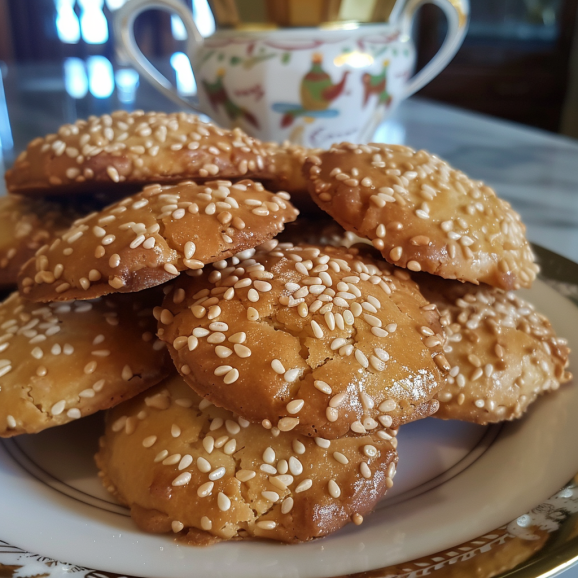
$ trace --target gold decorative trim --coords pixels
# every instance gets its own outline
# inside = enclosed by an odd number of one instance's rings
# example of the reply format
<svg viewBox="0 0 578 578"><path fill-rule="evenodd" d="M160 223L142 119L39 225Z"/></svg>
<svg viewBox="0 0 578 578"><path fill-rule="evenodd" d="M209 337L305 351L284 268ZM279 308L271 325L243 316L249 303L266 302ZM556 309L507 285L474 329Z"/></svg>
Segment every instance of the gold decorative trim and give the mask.
<svg viewBox="0 0 578 578"><path fill-rule="evenodd" d="M396 0L208 0L218 29L234 29L256 31L297 27L319 27L333 29L347 29L364 25L387 22ZM460 4L462 0L450 0Z"/></svg>

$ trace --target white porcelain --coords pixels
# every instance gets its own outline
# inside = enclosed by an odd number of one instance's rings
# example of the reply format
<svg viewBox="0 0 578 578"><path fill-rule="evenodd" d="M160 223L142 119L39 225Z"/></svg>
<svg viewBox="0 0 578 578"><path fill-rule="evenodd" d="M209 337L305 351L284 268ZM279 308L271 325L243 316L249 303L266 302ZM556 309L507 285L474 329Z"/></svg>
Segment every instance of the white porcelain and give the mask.
<svg viewBox="0 0 578 578"><path fill-rule="evenodd" d="M371 139L378 125L403 100L424 86L444 68L461 45L467 26L468 0L408 0L392 17L392 22L359 26L352 29L289 28L267 31L220 30L206 40L200 36L190 12L179 0L131 0L115 14L115 32L121 57L131 62L139 72L167 96L182 105L205 113L223 127L239 126L251 134L264 140L290 141L312 147L326 147L338 140L365 142ZM134 41L133 24L138 14L152 8L174 11L181 17L188 31L187 51L191 59L198 88L198 103L194 104L180 97L172 86L146 59ZM448 32L440 52L413 78L415 50L411 37L411 27L417 8L428 2L438 5L448 18Z"/></svg>
<svg viewBox="0 0 578 578"><path fill-rule="evenodd" d="M578 470L578 389L570 384L537 402L522 420L490 428L430 419L400 428L400 465L393 492L359 528L351 525L329 537L306 544L289 546L264 542L233 542L202 548L177 545L169 535L147 535L137 530L128 516L100 486L92 460L101 427L97 416L38 434L0 442L0 539L39 555L105 571L150 578L316 578L362 572L432 554L480 536L516 519L557 492ZM558 333L568 338L570 347L578 352L578 308L545 284L540 281L523 295L550 318Z"/></svg>

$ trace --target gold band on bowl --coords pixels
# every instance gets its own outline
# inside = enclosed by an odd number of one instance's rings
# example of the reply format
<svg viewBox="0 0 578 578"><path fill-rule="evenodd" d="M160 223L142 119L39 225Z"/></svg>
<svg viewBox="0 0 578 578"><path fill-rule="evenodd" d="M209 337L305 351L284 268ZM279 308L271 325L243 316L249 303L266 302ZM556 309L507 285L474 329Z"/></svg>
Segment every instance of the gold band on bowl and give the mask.
<svg viewBox="0 0 578 578"><path fill-rule="evenodd" d="M208 0L218 29L263 30L282 28L303 27L346 28L357 25L387 22L396 0Z"/></svg>

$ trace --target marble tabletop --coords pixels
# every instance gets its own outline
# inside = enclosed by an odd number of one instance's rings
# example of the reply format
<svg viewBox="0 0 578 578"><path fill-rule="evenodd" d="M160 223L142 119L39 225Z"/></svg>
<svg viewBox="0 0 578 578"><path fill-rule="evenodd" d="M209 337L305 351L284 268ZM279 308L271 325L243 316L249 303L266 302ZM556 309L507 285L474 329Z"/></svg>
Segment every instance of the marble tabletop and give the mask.
<svg viewBox="0 0 578 578"><path fill-rule="evenodd" d="M401 105L390 119L377 132L375 140L406 144L413 147L426 149L440 156L469 175L487 182L520 213L527 227L529 239L578 263L578 141L413 97ZM109 98L99 99L90 95L77 99L69 94L60 66L20 66L1 68L3 80L0 88L0 175L33 137L55 131L60 124L93 114L102 114L118 108L174 111L176 106L143 82L128 96L119 97L116 90ZM578 578L578 567L565 571L564 578ZM0 179L0 194L5 184Z"/></svg>

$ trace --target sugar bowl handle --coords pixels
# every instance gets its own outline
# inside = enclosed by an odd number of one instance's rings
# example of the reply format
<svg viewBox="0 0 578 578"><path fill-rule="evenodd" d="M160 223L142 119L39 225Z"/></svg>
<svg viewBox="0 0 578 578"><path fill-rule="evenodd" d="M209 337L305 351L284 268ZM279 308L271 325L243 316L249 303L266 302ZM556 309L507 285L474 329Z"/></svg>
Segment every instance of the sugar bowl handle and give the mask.
<svg viewBox="0 0 578 578"><path fill-rule="evenodd" d="M402 36L410 37L413 21L417 10L425 4L430 3L439 7L444 13L448 22L448 30L441 48L425 67L408 81L402 98L407 98L416 92L432 80L444 69L454 56L462 44L468 27L469 5L468 0L408 0L406 4L401 8L399 17ZM398 16L392 15L392 20L396 20Z"/></svg>
<svg viewBox="0 0 578 578"><path fill-rule="evenodd" d="M142 13L151 9L158 9L177 14L181 18L187 32L187 42L186 49L188 57L193 61L196 53L201 47L203 43L203 38L196 26L190 11L180 0L130 0L115 13L113 23L115 35L117 55L120 61L130 62L138 72L166 96L176 103L192 109L198 112L203 113L199 106L183 98L177 93L175 88L151 63L145 56L137 45L134 34L134 21Z"/></svg>

